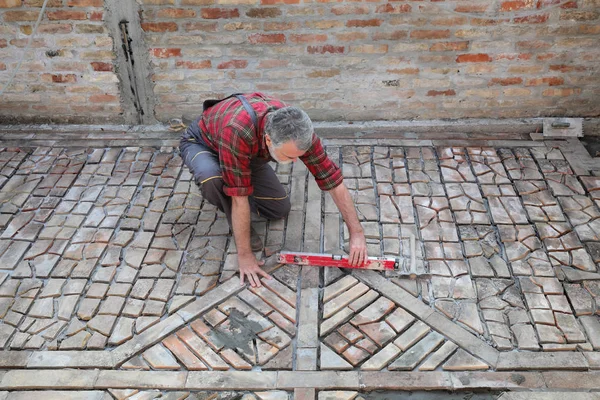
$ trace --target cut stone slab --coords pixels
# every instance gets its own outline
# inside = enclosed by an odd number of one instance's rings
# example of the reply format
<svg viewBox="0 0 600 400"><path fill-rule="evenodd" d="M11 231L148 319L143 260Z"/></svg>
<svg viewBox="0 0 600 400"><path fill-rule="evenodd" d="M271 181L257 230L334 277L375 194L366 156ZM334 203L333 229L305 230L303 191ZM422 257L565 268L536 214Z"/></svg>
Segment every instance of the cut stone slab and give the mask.
<svg viewBox="0 0 600 400"><path fill-rule="evenodd" d="M353 366L325 345L321 343L320 348L320 352L321 356L320 360L321 370L352 370Z"/></svg>
<svg viewBox="0 0 600 400"><path fill-rule="evenodd" d="M578 319L584 328L586 332L588 340L596 351L600 351L600 318L597 316L583 316Z"/></svg>
<svg viewBox="0 0 600 400"><path fill-rule="evenodd" d="M473 356L462 349L460 349L441 367L445 370L452 371L466 371L485 370L489 369L489 365L478 359Z"/></svg>

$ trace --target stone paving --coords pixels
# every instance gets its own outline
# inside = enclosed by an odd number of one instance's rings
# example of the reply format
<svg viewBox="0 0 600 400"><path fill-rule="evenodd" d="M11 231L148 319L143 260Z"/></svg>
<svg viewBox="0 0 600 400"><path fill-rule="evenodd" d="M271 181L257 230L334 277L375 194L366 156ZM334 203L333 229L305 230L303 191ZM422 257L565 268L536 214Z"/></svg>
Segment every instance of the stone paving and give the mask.
<svg viewBox="0 0 600 400"><path fill-rule="evenodd" d="M399 270L382 272L280 265L275 261L278 250L340 253L348 245L348 233L330 195L321 192L303 164L275 166L278 178L289 190L292 208L287 220L269 221L253 216L253 225L265 241L266 268L274 276L260 288L242 287L237 276L236 251L225 216L205 201L172 147L27 147L1 148L0 158L0 399L154 399L207 399L282 400L294 398L353 400L379 389L425 390L600 390L600 326L600 173L573 142L488 141L486 146L451 141L424 146L416 142L328 140L327 152L341 167L365 230L370 255L400 257ZM407 274L410 263L416 264L416 276Z"/></svg>

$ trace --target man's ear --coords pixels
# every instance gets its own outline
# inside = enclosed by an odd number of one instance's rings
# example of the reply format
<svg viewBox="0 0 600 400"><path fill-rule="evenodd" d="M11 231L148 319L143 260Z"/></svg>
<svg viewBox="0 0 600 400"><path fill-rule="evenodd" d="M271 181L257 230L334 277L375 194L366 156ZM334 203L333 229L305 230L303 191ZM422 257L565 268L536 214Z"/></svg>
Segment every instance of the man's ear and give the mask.
<svg viewBox="0 0 600 400"><path fill-rule="evenodd" d="M270 138L269 134L264 133L266 134L264 134L265 140L265 142L267 146L271 146L272 144L271 138Z"/></svg>

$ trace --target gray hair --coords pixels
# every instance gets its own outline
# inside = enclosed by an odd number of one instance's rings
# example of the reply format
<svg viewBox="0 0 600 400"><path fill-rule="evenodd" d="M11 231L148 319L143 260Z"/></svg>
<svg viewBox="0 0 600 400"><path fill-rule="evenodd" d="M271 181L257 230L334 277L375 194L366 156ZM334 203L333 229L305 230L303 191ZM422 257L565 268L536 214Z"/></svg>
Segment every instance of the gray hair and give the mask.
<svg viewBox="0 0 600 400"><path fill-rule="evenodd" d="M304 111L297 107L289 106L268 113L265 125L265 131L270 137L274 147L277 147L292 140L300 151L305 151L309 149L312 143L312 139L314 131L311 119Z"/></svg>

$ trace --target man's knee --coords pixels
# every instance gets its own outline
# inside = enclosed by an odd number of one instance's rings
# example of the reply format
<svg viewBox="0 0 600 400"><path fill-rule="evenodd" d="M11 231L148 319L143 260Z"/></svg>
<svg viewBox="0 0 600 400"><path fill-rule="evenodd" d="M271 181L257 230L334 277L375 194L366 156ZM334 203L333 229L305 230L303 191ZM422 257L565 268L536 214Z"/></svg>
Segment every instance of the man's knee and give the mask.
<svg viewBox="0 0 600 400"><path fill-rule="evenodd" d="M289 197L285 197L284 199L272 200L268 200L263 202L259 206L259 213L268 219L279 219L287 217L291 209L291 203Z"/></svg>
<svg viewBox="0 0 600 400"><path fill-rule="evenodd" d="M203 197L211 203L211 204L216 205L220 202L221 198L224 196L223 185L223 179L218 176L214 176L202 181L198 178L196 178L196 182L200 188Z"/></svg>

